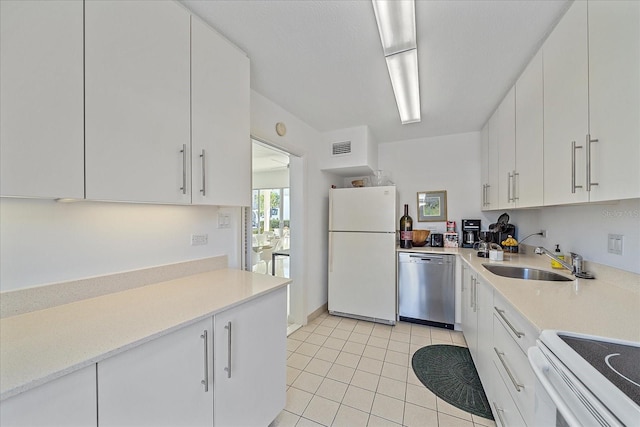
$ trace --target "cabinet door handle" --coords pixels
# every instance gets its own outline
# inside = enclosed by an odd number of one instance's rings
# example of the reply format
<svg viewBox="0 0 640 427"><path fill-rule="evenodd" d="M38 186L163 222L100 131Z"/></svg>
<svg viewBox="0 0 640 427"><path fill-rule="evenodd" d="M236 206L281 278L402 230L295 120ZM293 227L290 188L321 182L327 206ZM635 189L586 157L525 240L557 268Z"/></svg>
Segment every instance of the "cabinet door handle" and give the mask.
<svg viewBox="0 0 640 427"><path fill-rule="evenodd" d="M505 369L517 392L520 392L524 387L525 386L521 384L517 382L517 381L511 372L504 359L504 352L500 352L495 346L494 350L498 357L501 363Z"/></svg>
<svg viewBox="0 0 640 427"><path fill-rule="evenodd" d="M206 197L206 182L205 155L205 151L203 148L202 151L200 155L201 160L202 174L202 187L200 191L204 197L205 195Z"/></svg>
<svg viewBox="0 0 640 427"><path fill-rule="evenodd" d="M571 144L571 194L575 194L577 188L582 188L582 186L576 185L576 156L575 158L576 149L580 149L584 147L580 146L577 146L575 141L572 141Z"/></svg>
<svg viewBox="0 0 640 427"><path fill-rule="evenodd" d="M517 330L507 318L504 313L505 313L505 311L497 308L495 305L494 308L496 311L501 317L513 332L517 337L518 338L520 338L525 335L524 332L521 332Z"/></svg>
<svg viewBox="0 0 640 427"><path fill-rule="evenodd" d="M204 392L208 392L209 386L208 360L208 331L205 329L200 337L204 340L204 378L201 382L202 385L204 385Z"/></svg>
<svg viewBox="0 0 640 427"><path fill-rule="evenodd" d="M513 193L512 191L513 196L513 200L514 202L520 198L518 197L517 196L517 178L519 175L520 174L515 171L517 170L514 170L513 173L513 182L512 180L513 188Z"/></svg>
<svg viewBox="0 0 640 427"><path fill-rule="evenodd" d="M496 402L495 401L493 402L495 409L496 407L496 412L498 416L500 423L500 424L502 427L506 427L507 425L504 420L502 414L504 411L504 410L498 407Z"/></svg>
<svg viewBox="0 0 640 427"><path fill-rule="evenodd" d="M511 172L509 172L508 173L507 191L508 193L508 202L512 202L513 200L512 195L511 197L512 187L512 176L513 176Z"/></svg>
<svg viewBox="0 0 640 427"><path fill-rule="evenodd" d="M228 354L227 367L224 368L225 371L227 371L227 377L231 379L232 367L232 323L230 320L224 328L227 329L228 333Z"/></svg>
<svg viewBox="0 0 640 427"><path fill-rule="evenodd" d="M187 155L186 144L182 144L182 150L180 150L180 153L182 153L182 187L180 187L182 194L186 194L187 188L186 189L186 184L187 176L186 178L187 164Z"/></svg>
<svg viewBox="0 0 640 427"><path fill-rule="evenodd" d="M486 205L489 206L490 206L490 189L491 185L489 184L487 184L486 187Z"/></svg>
<svg viewBox="0 0 640 427"><path fill-rule="evenodd" d="M474 312L478 311L477 310L477 280L476 278L472 276L471 279L472 285L471 283L472 290L472 292L471 299L472 297L471 304Z"/></svg>
<svg viewBox="0 0 640 427"><path fill-rule="evenodd" d="M591 143L598 142L598 139L591 139L591 135L587 133L586 138L586 191L591 191L591 186L596 186L599 184L591 182Z"/></svg>

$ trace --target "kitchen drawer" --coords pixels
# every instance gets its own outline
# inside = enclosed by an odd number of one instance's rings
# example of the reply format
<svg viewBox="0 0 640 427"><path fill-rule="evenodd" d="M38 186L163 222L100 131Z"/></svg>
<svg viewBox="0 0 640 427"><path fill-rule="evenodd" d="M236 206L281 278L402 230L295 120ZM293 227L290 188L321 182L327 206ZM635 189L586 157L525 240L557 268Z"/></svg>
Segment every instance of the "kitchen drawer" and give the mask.
<svg viewBox="0 0 640 427"><path fill-rule="evenodd" d="M497 426L502 427L514 427L525 426L527 425L522 417L505 384L501 379L498 366L494 363L493 368L493 393L490 399L490 403Z"/></svg>
<svg viewBox="0 0 640 427"><path fill-rule="evenodd" d="M529 347L535 346L535 342L539 335L539 331L530 323L523 318L521 314L514 309L498 292L494 292L494 313L505 328L526 355Z"/></svg>
<svg viewBox="0 0 640 427"><path fill-rule="evenodd" d="M524 419L531 422L533 416L535 397L535 377L528 360L526 353L523 353L519 346L512 337L510 333L504 326L497 312L494 316L494 347L492 350L493 361L499 372L503 382ZM500 381L497 377L495 381Z"/></svg>

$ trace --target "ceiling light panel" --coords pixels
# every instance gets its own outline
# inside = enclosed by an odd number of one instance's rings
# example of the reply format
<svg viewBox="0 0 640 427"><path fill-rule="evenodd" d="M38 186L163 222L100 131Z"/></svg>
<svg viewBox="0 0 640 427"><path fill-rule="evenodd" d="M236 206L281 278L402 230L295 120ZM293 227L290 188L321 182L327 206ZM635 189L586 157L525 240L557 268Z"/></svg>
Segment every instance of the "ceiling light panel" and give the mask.
<svg viewBox="0 0 640 427"><path fill-rule="evenodd" d="M375 15L385 56L392 55L407 50L416 48L415 4L413 0L372 0Z"/></svg>
<svg viewBox="0 0 640 427"><path fill-rule="evenodd" d="M396 101L402 124L421 122L418 70L417 55L417 50L413 49L407 51L386 57L387 65Z"/></svg>

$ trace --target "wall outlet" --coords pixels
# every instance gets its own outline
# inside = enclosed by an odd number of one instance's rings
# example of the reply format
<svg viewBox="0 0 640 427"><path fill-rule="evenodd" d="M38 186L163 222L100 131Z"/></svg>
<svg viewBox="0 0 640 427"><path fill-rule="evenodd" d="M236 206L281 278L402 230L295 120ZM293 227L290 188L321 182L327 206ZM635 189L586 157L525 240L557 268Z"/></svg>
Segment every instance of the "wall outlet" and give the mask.
<svg viewBox="0 0 640 427"><path fill-rule="evenodd" d="M547 238L547 230L540 230L541 236L543 238Z"/></svg>
<svg viewBox="0 0 640 427"><path fill-rule="evenodd" d="M623 235L617 234L608 234L608 252L613 254L622 255L623 251Z"/></svg>
<svg viewBox="0 0 640 427"><path fill-rule="evenodd" d="M208 234L192 234L191 237L191 246L206 245L208 244Z"/></svg>

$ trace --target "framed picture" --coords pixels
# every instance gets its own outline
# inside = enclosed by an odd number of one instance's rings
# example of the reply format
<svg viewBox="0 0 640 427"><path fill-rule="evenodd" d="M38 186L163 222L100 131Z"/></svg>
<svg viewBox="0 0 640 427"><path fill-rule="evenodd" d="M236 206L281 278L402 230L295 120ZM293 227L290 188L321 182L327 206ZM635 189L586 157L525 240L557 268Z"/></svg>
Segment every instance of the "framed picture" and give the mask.
<svg viewBox="0 0 640 427"><path fill-rule="evenodd" d="M447 206L446 191L442 190L443 191L419 192L417 194L417 199L418 221L421 222L447 221Z"/></svg>

